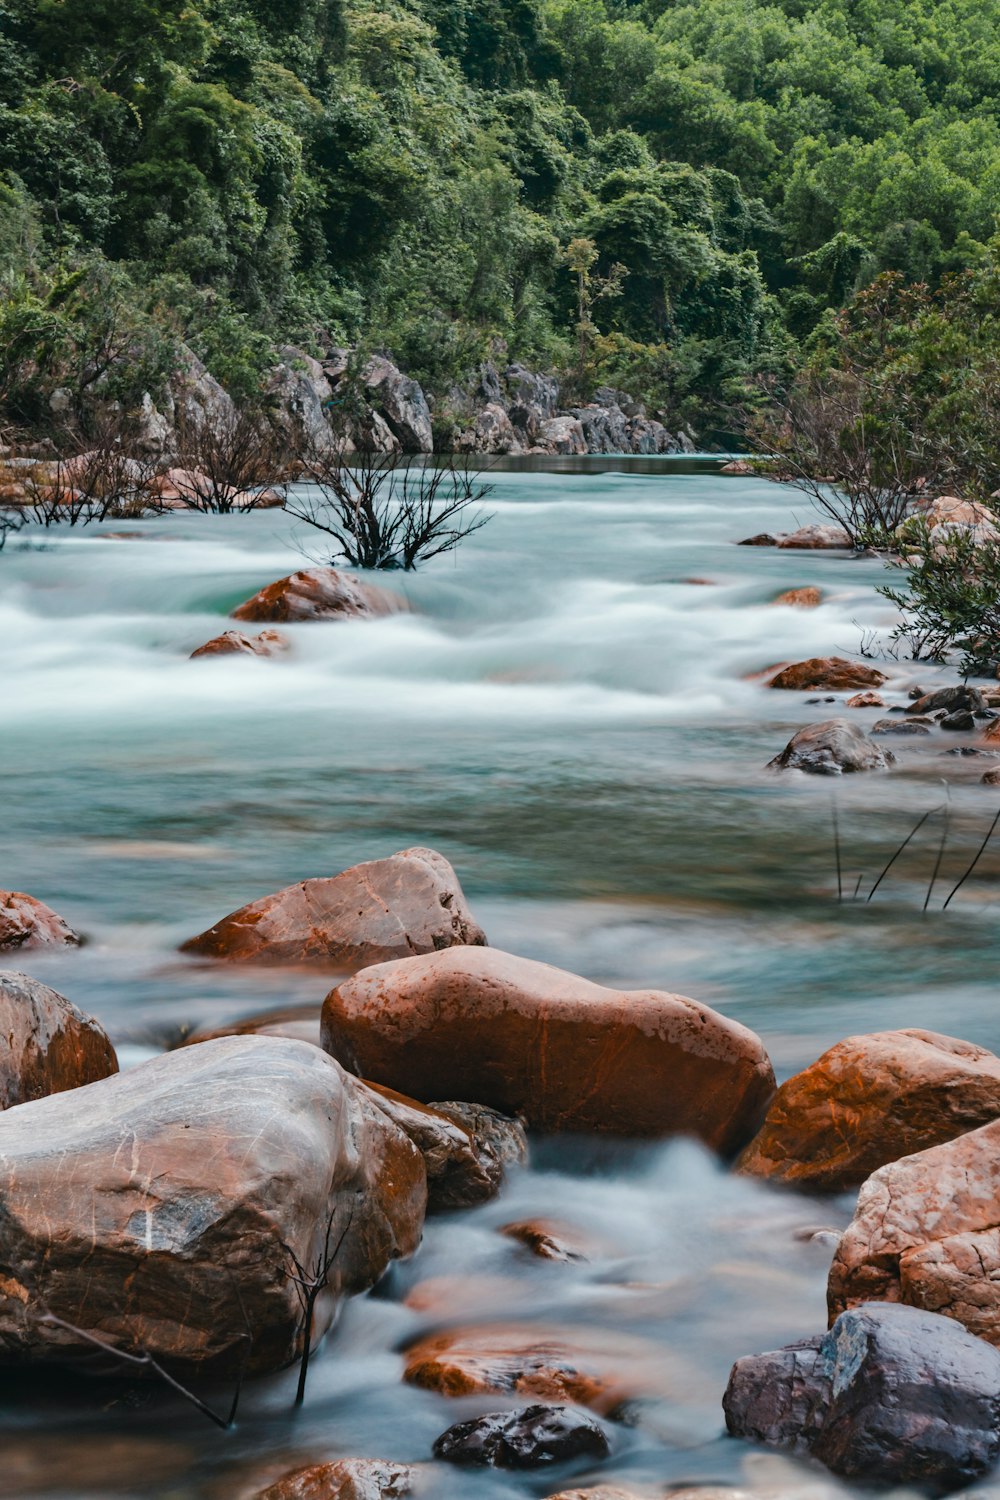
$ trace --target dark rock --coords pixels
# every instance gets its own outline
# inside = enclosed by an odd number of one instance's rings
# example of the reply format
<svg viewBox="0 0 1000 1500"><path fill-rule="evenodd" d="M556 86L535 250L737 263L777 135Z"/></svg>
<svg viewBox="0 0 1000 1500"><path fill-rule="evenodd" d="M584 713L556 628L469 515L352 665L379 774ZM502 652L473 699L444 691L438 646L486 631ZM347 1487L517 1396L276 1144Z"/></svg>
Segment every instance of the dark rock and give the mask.
<svg viewBox="0 0 1000 1500"><path fill-rule="evenodd" d="M742 1358L734 1366L723 1402L727 1425L732 1434L817 1459L838 1475L867 1483L913 1484L942 1494L961 1487L989 1472L1000 1454L1000 1353L946 1318L897 1304L867 1303L842 1314L826 1335L765 1355Z"/></svg>
<svg viewBox="0 0 1000 1500"><path fill-rule="evenodd" d="M293 347L281 348L281 363L272 371L268 385L273 419L291 451L312 453L320 457L335 454L337 442L327 417L333 398L333 388L321 364L303 351Z"/></svg>
<svg viewBox="0 0 1000 1500"><path fill-rule="evenodd" d="M580 1457L606 1458L611 1450L606 1435L595 1419L566 1407L537 1405L514 1411L496 1412L456 1424L439 1437L434 1445L434 1455L450 1462L508 1468L530 1468Z"/></svg>
<svg viewBox="0 0 1000 1500"><path fill-rule="evenodd" d="M373 617L390 615L406 608L404 601L376 586L331 568L315 568L299 571L266 586L255 595L232 611L232 618L254 622L285 623L355 617Z"/></svg>
<svg viewBox="0 0 1000 1500"><path fill-rule="evenodd" d="M59 994L21 972L0 971L0 1037L4 1038L0 1055L0 1110L92 1083L118 1072L118 1062L113 1046L101 1026Z"/></svg>
<svg viewBox="0 0 1000 1500"><path fill-rule="evenodd" d="M80 946L81 939L56 912L39 900L23 892L0 891L0 952L20 951L53 946Z"/></svg>
<svg viewBox="0 0 1000 1500"><path fill-rule="evenodd" d="M618 454L631 452L632 446L626 416L617 404L595 404L572 409L571 414L581 425L589 453Z"/></svg>
<svg viewBox="0 0 1000 1500"><path fill-rule="evenodd" d="M779 538L769 533L759 533L742 540L737 544L743 546L768 547L777 547Z"/></svg>
<svg viewBox="0 0 1000 1500"><path fill-rule="evenodd" d="M932 721L926 718L915 719L899 718L885 718L877 721L871 726L870 733L874 735L894 734L899 735L930 735Z"/></svg>
<svg viewBox="0 0 1000 1500"><path fill-rule="evenodd" d="M981 778L981 784L988 785L996 785L1000 784L1000 767L986 771Z"/></svg>
<svg viewBox="0 0 1000 1500"><path fill-rule="evenodd" d="M965 685L957 685L936 690L916 698L907 710L907 714L925 714L944 709L949 715L958 710L968 710L974 713L984 712L987 708L986 700L979 689Z"/></svg>
<svg viewBox="0 0 1000 1500"><path fill-rule="evenodd" d="M469 1135L482 1167L499 1188L508 1167L526 1164L529 1154L527 1137L523 1125L516 1119L483 1105L461 1101L432 1101L428 1107L454 1121Z"/></svg>
<svg viewBox="0 0 1000 1500"><path fill-rule="evenodd" d="M783 751L768 764L768 768L777 770L794 769L812 774L835 775L884 769L894 762L894 756L870 740L859 726L844 719L834 719L806 727L795 734Z"/></svg>
<svg viewBox="0 0 1000 1500"><path fill-rule="evenodd" d="M975 717L972 711L967 709L959 709L941 718L940 727L945 730L963 732L972 731L975 727Z"/></svg>
<svg viewBox="0 0 1000 1500"><path fill-rule="evenodd" d="M491 1153L481 1155L470 1133L452 1117L380 1085L367 1082L358 1086L364 1088L374 1103L412 1141L424 1158L427 1174L429 1207L436 1210L468 1207L487 1201L496 1195L503 1181L503 1167Z"/></svg>

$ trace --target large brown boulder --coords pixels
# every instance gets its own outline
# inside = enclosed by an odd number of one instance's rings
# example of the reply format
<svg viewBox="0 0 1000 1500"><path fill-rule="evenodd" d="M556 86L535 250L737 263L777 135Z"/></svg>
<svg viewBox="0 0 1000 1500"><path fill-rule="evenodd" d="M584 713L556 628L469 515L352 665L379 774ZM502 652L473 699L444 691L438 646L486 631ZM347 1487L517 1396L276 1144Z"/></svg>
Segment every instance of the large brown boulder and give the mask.
<svg viewBox="0 0 1000 1500"><path fill-rule="evenodd" d="M302 1316L295 1261L311 1274L321 1259L329 1231L339 1245L331 1278L317 1305L314 1332L320 1334L333 1316L338 1295L371 1286L394 1256L412 1253L421 1237L427 1182L422 1157L333 1060L309 1044L271 1038L231 1037L162 1055L125 1073L0 1114L0 1358L8 1362L66 1361L95 1355L87 1333L128 1352L145 1351L181 1378L275 1371L301 1351ZM108 1372L122 1373L109 1357Z"/></svg>
<svg viewBox="0 0 1000 1500"><path fill-rule="evenodd" d="M837 692L879 687L889 679L877 669L839 657L809 659L784 667L771 678L769 687L783 690Z"/></svg>
<svg viewBox="0 0 1000 1500"><path fill-rule="evenodd" d="M607 1131L636 1137L692 1133L720 1152L736 1151L755 1132L775 1086L771 1066L760 1039L747 1029L690 999L659 991L619 992L549 966L494 950L464 947L371 967L336 987L323 1004L323 1046L360 1074L423 1099L447 1095L475 1099L510 1114L522 1114L529 1126L545 1131Z"/></svg>
<svg viewBox="0 0 1000 1500"><path fill-rule="evenodd" d="M0 1051L0 1109L5 1110L48 1095L73 1090L118 1072L115 1050L100 1024L60 995L27 975L7 970L0 973L0 1035L5 1043Z"/></svg>
<svg viewBox="0 0 1000 1500"><path fill-rule="evenodd" d="M780 754L769 762L767 769L780 770L798 770L808 774L836 775L886 769L895 761L893 754L870 739L858 725L841 717L810 725L796 732Z"/></svg>
<svg viewBox="0 0 1000 1500"><path fill-rule="evenodd" d="M56 912L39 900L25 893L14 891L0 891L0 952L18 951L50 946L80 946L81 939Z"/></svg>
<svg viewBox="0 0 1000 1500"><path fill-rule="evenodd" d="M355 617L373 617L390 615L406 608L403 600L387 591L332 568L314 568L298 571L267 586L232 611L232 618L252 622L285 623Z"/></svg>
<svg viewBox="0 0 1000 1500"><path fill-rule="evenodd" d="M904 1030L849 1037L823 1054L815 1063L783 1084L772 1101L760 1132L739 1158L738 1169L743 1173L827 1191L842 1191L857 1187L873 1172L886 1163L954 1138L1000 1116L1000 1058L973 1044L922 1030Z"/></svg>
<svg viewBox="0 0 1000 1500"><path fill-rule="evenodd" d="M431 849L411 848L384 859L356 865L334 877L305 880L244 906L182 945L182 951L237 962L274 963L318 963L346 971L411 954L421 954L459 944L486 944L485 935L470 913L455 872L444 857Z"/></svg>
<svg viewBox="0 0 1000 1500"><path fill-rule="evenodd" d="M854 1217L835 1252L828 1283L828 1303L831 1319L846 1308L870 1299L903 1302L957 1319L973 1333L995 1345L1000 1345L1000 1119L971 1132L878 1169L861 1188Z"/></svg>

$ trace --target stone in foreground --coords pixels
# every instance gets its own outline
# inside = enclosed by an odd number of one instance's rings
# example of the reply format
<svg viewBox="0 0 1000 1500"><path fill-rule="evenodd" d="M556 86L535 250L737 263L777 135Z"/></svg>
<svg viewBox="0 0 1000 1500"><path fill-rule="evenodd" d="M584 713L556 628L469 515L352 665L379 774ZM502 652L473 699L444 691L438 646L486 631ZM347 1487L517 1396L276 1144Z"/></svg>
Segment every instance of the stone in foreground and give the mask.
<svg viewBox="0 0 1000 1500"><path fill-rule="evenodd" d="M781 690L822 691L836 692L881 687L887 680L886 675L874 668L839 657L809 659L784 667L771 678L769 687Z"/></svg>
<svg viewBox="0 0 1000 1500"><path fill-rule="evenodd" d="M604 1431L594 1419L566 1407L537 1405L519 1410L492 1413L454 1425L438 1438L434 1445L435 1456L457 1463L517 1469L536 1467L580 1457L605 1458L610 1450Z"/></svg>
<svg viewBox="0 0 1000 1500"><path fill-rule="evenodd" d="M874 1299L906 1303L947 1315L992 1344L1000 1345L1000 1119L973 1131L882 1167L867 1180L860 1191L854 1218L842 1237L831 1266L828 1285L828 1303L832 1319L846 1307Z"/></svg>
<svg viewBox="0 0 1000 1500"><path fill-rule="evenodd" d="M690 999L660 991L619 992L544 964L490 949L463 947L368 968L332 991L323 1005L323 1046L357 1073L423 1100L446 1095L473 1099L523 1119L540 1131L598 1131L640 1137L692 1134L723 1154L737 1150L755 1133L774 1089L773 1070L760 1039L745 1027Z"/></svg>
<svg viewBox="0 0 1000 1500"><path fill-rule="evenodd" d="M416 1471L409 1466L372 1459L342 1459L334 1462L311 1465L294 1470L258 1493L256 1500L403 1500L412 1495Z"/></svg>
<svg viewBox="0 0 1000 1500"><path fill-rule="evenodd" d="M782 770L799 770L809 774L836 775L885 769L895 761L892 753L872 741L857 724L838 718L805 727L794 735L780 754L768 763L767 769Z"/></svg>
<svg viewBox="0 0 1000 1500"><path fill-rule="evenodd" d="M843 1313L827 1334L771 1353L739 1359L733 1369L722 1404L730 1434L819 1460L837 1475L867 1483L912 1484L945 1494L987 1474L1000 1455L1000 1353L944 1317L907 1307L874 1303Z"/></svg>
<svg viewBox="0 0 1000 1500"><path fill-rule="evenodd" d="M285 623L346 618L370 618L390 615L406 607L401 599L385 590L334 569L314 568L296 572L270 584L232 611L232 618L250 622Z"/></svg>
<svg viewBox="0 0 1000 1500"><path fill-rule="evenodd" d="M125 1073L0 1114L0 1357L5 1362L94 1360L88 1333L128 1352L146 1351L179 1378L234 1376L280 1369L301 1352L301 1305L292 1280L292 1254L309 1270L321 1255L328 1227L343 1240L336 1261L336 1279L320 1297L314 1329L317 1336L330 1324L339 1294L362 1290L377 1281L392 1257L412 1253L420 1240L426 1200L424 1161L406 1137L360 1095L354 1080L320 1050L305 1043L261 1037L231 1037L166 1054ZM107 1373L122 1373L109 1356Z"/></svg>
<svg viewBox="0 0 1000 1500"><path fill-rule="evenodd" d="M39 900L23 892L11 891L0 891L0 952L20 951L52 946L80 946L81 939L56 912Z"/></svg>
<svg viewBox="0 0 1000 1500"><path fill-rule="evenodd" d="M427 953L456 944L485 944L486 937L472 916L454 870L444 857L431 849L411 848L384 859L356 865L334 877L310 879L288 887L244 906L182 945L182 951L227 961L277 964L318 963L348 971L408 955Z"/></svg>
<svg viewBox="0 0 1000 1500"><path fill-rule="evenodd" d="M119 1070L113 1046L100 1024L53 990L20 972L4 971L0 973L0 1035L5 1043L0 1051L0 1109L4 1110L53 1094L68 1091L113 1075Z"/></svg>
<svg viewBox="0 0 1000 1500"><path fill-rule="evenodd" d="M773 1099L760 1132L743 1153L737 1166L742 1173L835 1193L858 1187L878 1167L964 1134L1000 1116L1000 1058L979 1046L935 1033L913 1029L850 1037L827 1051L815 1063L783 1084Z"/></svg>

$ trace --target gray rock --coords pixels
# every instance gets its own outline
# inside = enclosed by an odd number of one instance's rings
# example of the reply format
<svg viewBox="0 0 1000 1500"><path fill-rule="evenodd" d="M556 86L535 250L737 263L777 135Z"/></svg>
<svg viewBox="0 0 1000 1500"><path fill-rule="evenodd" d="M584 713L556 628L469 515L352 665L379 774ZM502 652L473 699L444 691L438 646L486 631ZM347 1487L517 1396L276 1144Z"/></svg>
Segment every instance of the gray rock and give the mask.
<svg viewBox="0 0 1000 1500"><path fill-rule="evenodd" d="M931 733L931 721L924 718L914 720L905 718L883 718L873 724L870 731L871 735L926 735Z"/></svg>
<svg viewBox="0 0 1000 1500"><path fill-rule="evenodd" d="M556 415L559 391L558 381L554 377L533 373L522 365L514 363L506 368L504 379L509 399L511 419L517 425L527 425L521 418L523 413L530 413L537 426Z"/></svg>
<svg viewBox="0 0 1000 1500"><path fill-rule="evenodd" d="M945 1494L988 1473L1000 1455L1000 1352L950 1319L900 1304L866 1303L840 1314L829 1333L784 1349L736 1361L722 1402L729 1431L734 1435L799 1454L810 1454L838 1475L866 1482L913 1484Z"/></svg>
<svg viewBox="0 0 1000 1500"><path fill-rule="evenodd" d="M941 718L940 727L945 730L962 732L974 730L975 726L975 718L973 712L968 709L958 709Z"/></svg>
<svg viewBox="0 0 1000 1500"><path fill-rule="evenodd" d="M281 362L271 374L268 389L272 399L275 424L293 450L303 448L319 457L328 456L336 450L337 444L327 416L333 397L333 390L322 364L294 346L281 349Z"/></svg>
<svg viewBox="0 0 1000 1500"><path fill-rule="evenodd" d="M490 403L483 407L476 415L472 425L455 440L454 448L457 453L516 454L522 452L522 445L507 413L500 404Z"/></svg>
<svg viewBox="0 0 1000 1500"><path fill-rule="evenodd" d="M582 428L588 452L593 453L616 454L628 453L633 450L625 414L617 404L593 404L572 409L571 415L576 418Z"/></svg>
<svg viewBox="0 0 1000 1500"><path fill-rule="evenodd" d="M584 455L588 451L586 439L583 428L579 420L574 417L563 415L541 422L535 451L556 455Z"/></svg>
<svg viewBox="0 0 1000 1500"><path fill-rule="evenodd" d="M191 350L183 345L176 370L168 383L164 401L164 414L173 434L185 430L192 433L202 432L206 427L221 426L235 419L236 409L230 397Z"/></svg>
<svg viewBox="0 0 1000 1500"><path fill-rule="evenodd" d="M894 761L893 755L871 741L858 725L845 719L833 719L808 726L795 734L783 751L768 764L768 768L778 770L795 769L814 774L835 775L884 769Z"/></svg>
<svg viewBox="0 0 1000 1500"><path fill-rule="evenodd" d="M363 389L374 411L380 415L396 439L396 444L403 452L433 452L433 437L430 411L423 390L417 382L406 376L385 356L376 356L368 361L361 378Z"/></svg>
<svg viewBox="0 0 1000 1500"><path fill-rule="evenodd" d="M949 715L959 710L967 710L975 714L985 714L988 707L983 693L977 688L965 684L945 687L917 697L906 709L907 714L927 714L939 710L945 710Z"/></svg>
<svg viewBox="0 0 1000 1500"><path fill-rule="evenodd" d="M507 1468L530 1468L583 1456L599 1459L606 1457L610 1450L607 1437L595 1418L570 1408L540 1404L518 1410L495 1412L453 1425L434 1444L434 1455L452 1462Z"/></svg>

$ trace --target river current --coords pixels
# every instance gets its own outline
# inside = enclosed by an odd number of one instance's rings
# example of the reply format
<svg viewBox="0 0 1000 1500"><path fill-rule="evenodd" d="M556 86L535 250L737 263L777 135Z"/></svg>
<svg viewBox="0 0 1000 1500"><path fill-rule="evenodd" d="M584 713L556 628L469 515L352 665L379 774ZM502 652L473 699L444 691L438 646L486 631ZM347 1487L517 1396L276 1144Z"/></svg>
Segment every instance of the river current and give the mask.
<svg viewBox="0 0 1000 1500"><path fill-rule="evenodd" d="M423 843L446 854L492 944L626 988L664 987L709 1003L759 1032L783 1078L851 1032L926 1026L1000 1050L996 922L1000 856L989 849L946 912L940 905L971 860L996 810L997 789L978 785L987 758L954 754L963 737L892 741L898 764L889 774L827 779L764 770L798 726L845 710L766 689L753 675L778 662L858 651L864 634L892 628L879 559L734 546L741 537L813 521L806 499L783 487L662 462L617 460L494 474L489 526L421 572L387 578L412 609L384 620L288 626L294 648L284 660L187 659L243 597L322 553L283 511L228 517L178 515L81 531L21 532L0 556L0 631L7 647L2 690L0 885L40 896L89 939L79 953L23 955L23 967L102 1020L128 1066L173 1043L184 1029L324 996L328 976L217 968L179 957L176 944L237 906L288 883ZM724 1437L720 1398L732 1360L821 1330L831 1235L850 1217L851 1199L811 1200L735 1179L689 1141L650 1146L545 1140L489 1207L430 1219L422 1249L372 1294L351 1302L314 1361L304 1410L292 1413L293 1374L248 1386L235 1430L221 1434L159 1389L86 1387L47 1378L3 1387L0 1495L240 1498L296 1463L345 1455L429 1463L432 1440L458 1418L506 1404L496 1398L451 1400L401 1383L403 1345L448 1323L537 1323L547 1336L614 1342L643 1394L628 1424L614 1423L609 1461L520 1476L428 1467L426 1493L447 1500L514 1500L597 1479L665 1488L692 1481L803 1487L802 1473ZM597 1241L587 1262L540 1262L498 1229L536 1214L567 1221ZM933 817L866 902L878 873L921 814L951 800L951 833L929 910L922 910L941 823ZM905 661L882 664L899 691L952 678ZM825 597L813 611L773 605L777 592L812 583ZM833 838L835 805L840 833L840 887Z"/></svg>

